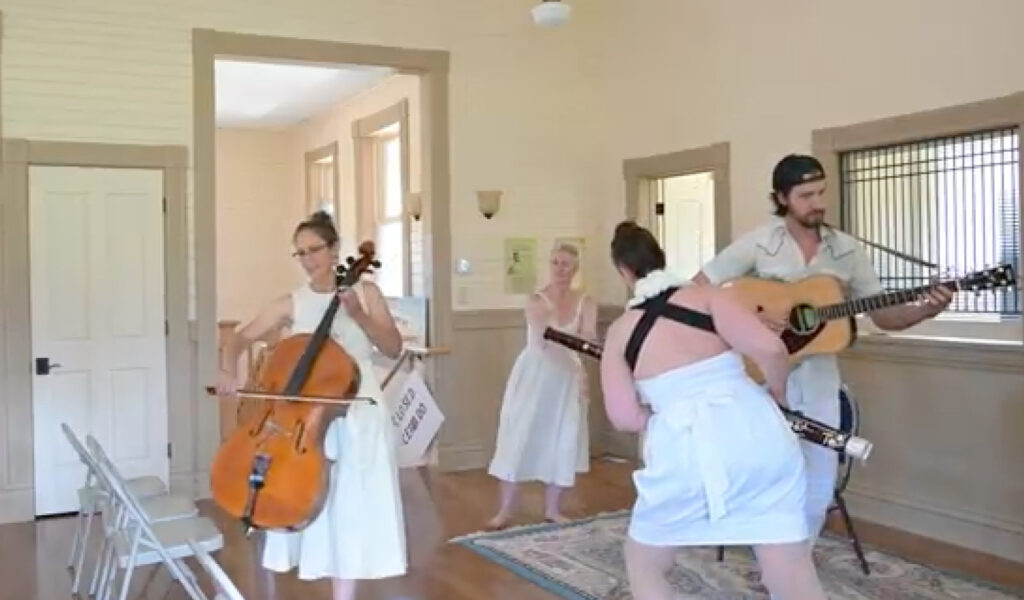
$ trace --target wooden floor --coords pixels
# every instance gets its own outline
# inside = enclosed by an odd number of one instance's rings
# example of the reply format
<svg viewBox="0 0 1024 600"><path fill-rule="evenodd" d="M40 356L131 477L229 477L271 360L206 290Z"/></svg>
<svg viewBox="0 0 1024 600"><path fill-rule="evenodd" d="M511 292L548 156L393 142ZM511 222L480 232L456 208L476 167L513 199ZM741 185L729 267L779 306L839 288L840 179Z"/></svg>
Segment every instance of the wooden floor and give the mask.
<svg viewBox="0 0 1024 600"><path fill-rule="evenodd" d="M558 598L458 545L444 543L452 537L480 530L496 508L497 488L494 480L481 471L425 476L415 470L404 470L402 476L411 566L405 577L363 583L359 600L542 600ZM73 518L59 518L27 523L0 525L0 600L58 600L70 598L70 576L65 564L74 530ZM300 582L293 573L275 574L259 567L260 535L246 540L238 523L226 518L210 502L200 501L201 512L215 519L225 538L225 548L214 555L248 600L328 600L331 596L328 582ZM582 516L629 507L634 497L630 475L633 465L595 460L591 472L578 480L577 487L566 495L564 507L568 516ZM188 599L182 589L171 581L165 569L144 568L136 571L130 597L137 599ZM518 523L542 521L543 491L539 486L525 486ZM189 560L189 566L198 574L200 568ZM85 574L91 576L91 566L87 564Z"/></svg>
<svg viewBox="0 0 1024 600"><path fill-rule="evenodd" d="M363 584L360 600L518 600L523 599L554 600L558 597L459 546L444 543L452 537L480 530L495 508L497 485L482 471L431 475L408 469L402 476L411 566L407 576ZM0 600L60 600L70 597L70 577L65 565L75 522L71 517L0 526ZM292 574L274 574L259 567L260 535L245 539L237 522L225 518L210 502L201 501L201 512L215 519L225 536L225 548L215 555L248 600L329 600L331 587L325 582L301 582ZM1024 571L1018 565L868 523L856 524L862 540L918 561L964 572L1005 585L1024 587ZM577 517L630 507L634 497L631 479L633 464L595 460L589 473L578 478L577 487L566 496L566 514ZM188 598L163 570L149 567L137 571L129 598L178 600ZM526 486L517 523L537 522L542 518L543 490L538 486ZM91 567L87 564L86 575L91 575ZM202 573L192 561L189 566Z"/></svg>

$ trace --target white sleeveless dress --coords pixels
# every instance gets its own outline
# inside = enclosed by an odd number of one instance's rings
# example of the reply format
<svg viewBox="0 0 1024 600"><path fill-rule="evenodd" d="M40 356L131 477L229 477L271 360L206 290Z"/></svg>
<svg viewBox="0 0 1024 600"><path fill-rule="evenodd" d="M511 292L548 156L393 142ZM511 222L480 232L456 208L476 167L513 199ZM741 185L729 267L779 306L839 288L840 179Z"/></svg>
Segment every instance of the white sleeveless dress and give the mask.
<svg viewBox="0 0 1024 600"><path fill-rule="evenodd" d="M633 474L637 495L628 534L639 543L656 546L716 545L750 545L804 541L809 537L804 511L806 484L803 456L799 443L771 396L747 376L741 356L731 351L636 382L640 397L652 410L643 445L644 467Z"/></svg>
<svg viewBox="0 0 1024 600"><path fill-rule="evenodd" d="M543 331L536 331L527 323L527 343L512 367L503 397L495 451L488 470L489 474L499 479L512 482L535 481L566 487L574 486L576 474L589 471L589 435L583 366L577 353L542 339ZM553 313L547 325L570 334L579 335L582 316L582 297L570 322L564 326L558 324L554 304L541 292L537 292Z"/></svg>
<svg viewBox="0 0 1024 600"><path fill-rule="evenodd" d="M298 532L266 531L262 563L265 568L283 573L298 566L298 578L305 580L328 578L351 579L374 579L404 575L407 567L406 541L393 431L371 360L372 344L364 332L348 315L342 305L333 323L331 335L357 362L361 373L360 397L373 397L380 400L379 404L358 403L350 405L346 416L333 421L326 432L325 453L331 459L330 488L323 510L309 526ZM292 293L293 313L292 333L313 333L332 299L333 293L319 293L304 285ZM354 287L362 301L362 284Z"/></svg>

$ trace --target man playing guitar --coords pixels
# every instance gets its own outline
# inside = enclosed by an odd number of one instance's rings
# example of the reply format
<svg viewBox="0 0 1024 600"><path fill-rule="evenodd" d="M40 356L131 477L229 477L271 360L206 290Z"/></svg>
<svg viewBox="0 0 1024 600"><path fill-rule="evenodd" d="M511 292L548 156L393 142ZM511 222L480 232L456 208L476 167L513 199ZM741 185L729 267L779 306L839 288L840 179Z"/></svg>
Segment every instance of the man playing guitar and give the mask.
<svg viewBox="0 0 1024 600"><path fill-rule="evenodd" d="M737 239L706 264L693 278L696 283L717 285L747 275L792 281L816 274L828 274L842 282L848 296L859 297L880 293L882 286L869 258L859 243L850 236L824 224L826 182L823 166L813 156L787 155L774 167L772 199L775 214L768 223ZM806 357L789 375L787 401L791 408L834 427L839 426L839 400L840 378L836 356L825 354ZM826 448L802 441L808 480L806 510L809 528L820 534L833 493L837 471L837 454ZM940 314L952 301L952 293L944 288L935 288L924 295L919 303L894 306L867 313L876 326L884 330L902 330ZM764 315L763 319L775 330L781 331L787 324Z"/></svg>

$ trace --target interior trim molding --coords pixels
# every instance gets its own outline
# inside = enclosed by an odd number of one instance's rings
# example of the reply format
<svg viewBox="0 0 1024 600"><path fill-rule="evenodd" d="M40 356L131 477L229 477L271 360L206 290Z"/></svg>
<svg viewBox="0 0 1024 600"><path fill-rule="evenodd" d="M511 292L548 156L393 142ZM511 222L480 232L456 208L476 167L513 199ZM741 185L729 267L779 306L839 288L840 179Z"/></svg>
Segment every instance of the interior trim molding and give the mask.
<svg viewBox="0 0 1024 600"><path fill-rule="evenodd" d="M951 341L944 339L903 338L894 336L873 335L860 337L855 344L841 354L839 358L859 361L925 365L985 372L999 372L1024 373L1024 347L1013 344L989 344Z"/></svg>
<svg viewBox="0 0 1024 600"><path fill-rule="evenodd" d="M34 457L32 405L31 288L29 210L29 168L34 165L107 168L133 168L161 170L166 211L163 216L164 254L165 317L167 321L166 356L168 374L185 373L182 377L167 376L168 422L168 440L194 440L191 429L176 424L175 415L180 409L198 401L191 392L192 353L188 338L188 279L187 188L188 150L185 146L120 144L3 139L3 168L0 172L0 184L3 212L0 221L0 309L3 328L0 350L0 389L7 428L0 435L6 454L0 487L27 486L33 495ZM183 451L171 461L171 469L192 458L192 451ZM22 519L31 519L34 514L34 499Z"/></svg>
<svg viewBox="0 0 1024 600"><path fill-rule="evenodd" d="M194 170L194 234L196 317L198 329L198 381L193 384L193 395L203 397L205 382L214 381L217 367L217 338L216 289L215 120L214 61L220 56L311 63L356 64L392 67L399 72L417 76L420 88L423 215L421 219L423 235L424 294L430 298L428 328L431 346L449 346L452 342L451 205L449 76L450 52L443 50L428 50L321 40L238 33L196 28L192 32L192 47ZM203 403L196 418L199 435L198 464L209 464L220 442L219 410L216 403ZM452 397L455 386L452 355L438 355L430 361L426 375L427 383L438 398ZM442 433L442 439L457 438L460 432Z"/></svg>
<svg viewBox="0 0 1024 600"><path fill-rule="evenodd" d="M653 181L660 178L687 175L711 171L714 185L714 229L716 252L728 246L732 234L731 201L730 146L729 141L668 153L627 159L623 161L623 174L626 183L625 206L625 217L651 229L655 227L655 216Z"/></svg>

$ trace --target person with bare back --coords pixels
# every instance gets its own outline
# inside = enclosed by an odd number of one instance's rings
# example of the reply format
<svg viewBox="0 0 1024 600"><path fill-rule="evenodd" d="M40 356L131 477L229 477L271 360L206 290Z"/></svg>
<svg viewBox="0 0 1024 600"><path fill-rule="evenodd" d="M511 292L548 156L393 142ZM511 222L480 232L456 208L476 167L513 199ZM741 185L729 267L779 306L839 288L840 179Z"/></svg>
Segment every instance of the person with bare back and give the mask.
<svg viewBox="0 0 1024 600"><path fill-rule="evenodd" d="M544 340L543 332L548 327L590 339L596 338L596 303L584 293L572 289L571 283L579 267L579 250L571 244L557 244L552 251L549 260L550 282L531 296L525 309L527 325L527 344L514 363L504 393L495 450L487 472L500 481L500 508L486 526L493 530L504 528L513 515L519 482L538 481L546 484L545 519L552 522L567 522L560 508L562 493L574 485L576 473L589 471L589 444L585 374L579 357L570 350Z"/></svg>
<svg viewBox="0 0 1024 600"><path fill-rule="evenodd" d="M779 338L761 320L733 299L728 289L697 285L665 270L665 254L651 233L629 221L617 225L611 247L612 261L633 293L625 312L609 327L603 347L601 378L606 411L613 426L620 431L644 432L643 465L633 476L637 493L624 550L630 587L635 600L669 600L675 596L666 576L674 561L674 548L685 546L753 545L766 587L776 597L786 600L826 600L808 546L811 533L804 517L806 474L800 445L778 405L786 406L787 352ZM753 381L744 369L743 354L752 358L767 378L767 390Z"/></svg>
<svg viewBox="0 0 1024 600"><path fill-rule="evenodd" d="M825 222L827 181L824 167L818 159L810 155L790 154L778 161L773 170L770 198L774 214L765 224L739 237L704 265L692 278L697 284L720 286L734 279L747 275L784 281L796 281L808 276L826 274L841 281L845 292L851 299L870 296L883 292L883 286L869 256L857 239ZM837 357L833 354L819 354L804 358L788 375L787 400L791 407L809 417L834 427L840 426L840 395L841 379ZM830 449L804 441L802 447L807 467L808 487L805 516L815 540L823 527L834 495L839 455ZM867 315L878 328L890 331L902 330L938 315L948 307L953 297L951 292L940 287L924 293L919 302L871 311ZM760 313L759 318L779 334L789 326L785 318Z"/></svg>

